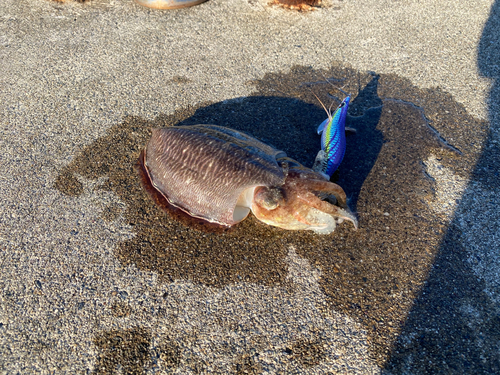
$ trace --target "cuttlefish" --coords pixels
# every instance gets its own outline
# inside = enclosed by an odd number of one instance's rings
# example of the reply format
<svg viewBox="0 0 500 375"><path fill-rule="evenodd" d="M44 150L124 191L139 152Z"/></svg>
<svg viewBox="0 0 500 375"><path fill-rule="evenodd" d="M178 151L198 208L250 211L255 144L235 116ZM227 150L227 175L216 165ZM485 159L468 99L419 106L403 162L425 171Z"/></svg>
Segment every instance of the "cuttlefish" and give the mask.
<svg viewBox="0 0 500 375"><path fill-rule="evenodd" d="M285 153L246 134L229 128L213 125L195 125L153 129L151 137L140 157L140 164L143 177L156 194L164 198L168 203L191 217L224 227L234 226L247 217L250 211L263 223L289 230L310 230L324 234L332 233L338 224L346 220L358 227L358 221L347 205L345 191L338 185L331 182L325 173L308 168L288 157Z"/></svg>

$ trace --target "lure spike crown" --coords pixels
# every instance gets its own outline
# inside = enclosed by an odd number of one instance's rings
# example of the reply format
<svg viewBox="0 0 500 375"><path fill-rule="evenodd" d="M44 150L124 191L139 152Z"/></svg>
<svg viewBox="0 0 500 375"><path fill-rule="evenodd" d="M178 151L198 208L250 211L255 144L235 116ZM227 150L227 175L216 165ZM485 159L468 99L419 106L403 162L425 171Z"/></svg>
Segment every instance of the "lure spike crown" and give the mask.
<svg viewBox="0 0 500 375"><path fill-rule="evenodd" d="M338 107L332 115L328 112L328 118L323 121L319 126L317 130L318 134L321 134L321 149L317 154L313 169L314 170L323 174L330 178L341 163L344 156L346 147L345 129L345 123L350 100L350 96L347 96Z"/></svg>

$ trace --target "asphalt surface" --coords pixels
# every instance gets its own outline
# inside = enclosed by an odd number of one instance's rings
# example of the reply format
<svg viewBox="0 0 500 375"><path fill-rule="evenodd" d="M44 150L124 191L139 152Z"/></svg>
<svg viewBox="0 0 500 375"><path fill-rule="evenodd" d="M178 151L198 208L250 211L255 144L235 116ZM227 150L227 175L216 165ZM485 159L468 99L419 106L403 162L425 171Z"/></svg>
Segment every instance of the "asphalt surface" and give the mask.
<svg viewBox="0 0 500 375"><path fill-rule="evenodd" d="M498 194L500 157L500 1L452 1L333 1L312 12L304 13L273 7L260 0L212 0L189 9L154 11L129 1L96 0L83 3L36 0L0 0L0 255L0 372L6 374L277 373L317 374L500 373L500 215ZM143 187L135 164L154 127L211 123L245 131L282 150L305 165L312 165L320 143L314 129L326 117L314 94L329 105L344 93L353 95L347 123L358 131L347 136L347 155L332 179L344 188L359 219L359 230L344 222L330 235L287 231L265 225L251 216L230 231L211 234L185 225L158 208Z"/></svg>

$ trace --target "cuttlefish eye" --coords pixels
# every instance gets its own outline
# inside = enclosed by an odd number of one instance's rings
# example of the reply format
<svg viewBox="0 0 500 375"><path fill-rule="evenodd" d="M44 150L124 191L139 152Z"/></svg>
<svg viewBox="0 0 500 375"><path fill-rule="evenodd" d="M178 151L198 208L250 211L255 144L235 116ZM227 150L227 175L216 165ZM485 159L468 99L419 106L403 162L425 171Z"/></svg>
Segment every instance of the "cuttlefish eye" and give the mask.
<svg viewBox="0 0 500 375"><path fill-rule="evenodd" d="M284 200L282 188L278 187L268 187L262 186L256 188L254 194L254 203L267 210L273 210L282 204Z"/></svg>

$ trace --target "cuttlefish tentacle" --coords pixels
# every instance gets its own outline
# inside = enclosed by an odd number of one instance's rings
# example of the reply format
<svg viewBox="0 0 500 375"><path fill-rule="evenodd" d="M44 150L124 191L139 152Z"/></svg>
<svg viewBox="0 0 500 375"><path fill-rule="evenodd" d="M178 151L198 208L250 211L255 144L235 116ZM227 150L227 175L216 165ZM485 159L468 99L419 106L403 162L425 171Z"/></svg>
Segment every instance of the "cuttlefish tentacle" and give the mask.
<svg viewBox="0 0 500 375"><path fill-rule="evenodd" d="M299 199L305 202L309 206L317 209L323 212L339 218L345 219L351 221L354 225L357 230L358 224L356 217L350 212L348 210L347 206L344 208L333 205L327 202L322 200L314 194L310 192L300 192Z"/></svg>
<svg viewBox="0 0 500 375"><path fill-rule="evenodd" d="M320 211L340 219L345 219L351 221L357 230L358 224L357 219L350 211L346 202L347 198L343 189L338 185L329 181L312 178L296 178L289 184L293 185L294 196L301 202L289 202L290 207L314 208ZM336 198L336 205L329 203L321 198L332 196ZM298 220L305 223L307 219L301 220L295 213L294 215ZM298 214L305 218L308 216L303 213Z"/></svg>
<svg viewBox="0 0 500 375"><path fill-rule="evenodd" d="M307 207L301 206L292 211L291 215L301 223L311 227L315 226L316 227L325 227L328 225L324 223L319 223L318 220L314 220L308 219L310 210L311 207Z"/></svg>
<svg viewBox="0 0 500 375"><path fill-rule="evenodd" d="M338 185L334 183L326 181L318 180L304 180L304 188L299 190L299 193L307 193L309 197L311 191L315 191L319 193L324 193L335 196L335 197L340 207L347 207L346 203L347 199L346 195L343 189Z"/></svg>

